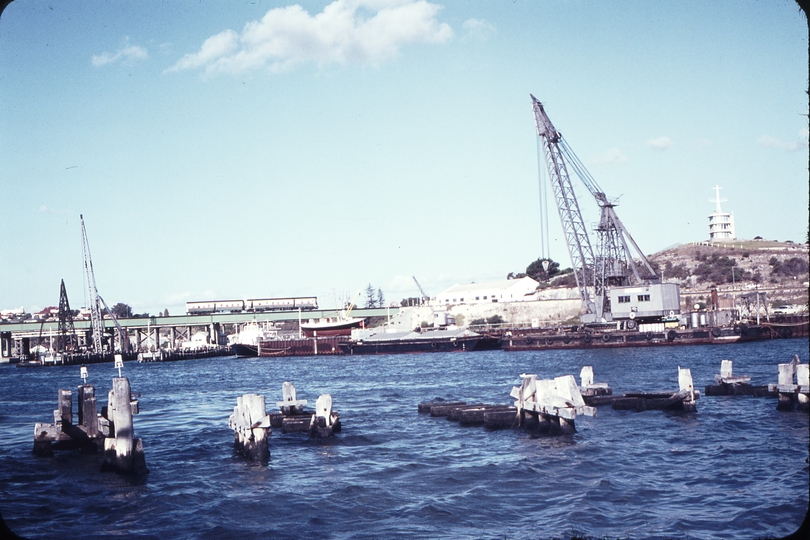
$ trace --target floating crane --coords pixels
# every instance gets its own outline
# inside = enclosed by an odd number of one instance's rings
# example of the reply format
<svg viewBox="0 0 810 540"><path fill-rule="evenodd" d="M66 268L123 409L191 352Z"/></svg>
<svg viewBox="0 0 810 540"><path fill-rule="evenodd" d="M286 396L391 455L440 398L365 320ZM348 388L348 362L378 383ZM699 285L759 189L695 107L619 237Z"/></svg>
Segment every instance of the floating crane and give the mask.
<svg viewBox="0 0 810 540"><path fill-rule="evenodd" d="M129 345L126 333L109 308L103 299L98 293L94 277L93 266L88 243L86 231L83 219L83 215L80 215L82 234L84 266L89 295L91 318L91 324L94 352L101 355L104 351L103 346L103 340L104 326L102 312L102 306L107 312L114 323L118 331L122 351L128 351Z"/></svg>
<svg viewBox="0 0 810 540"><path fill-rule="evenodd" d="M530 93L538 137L541 139L545 161L582 302L584 314L580 318L583 323L605 322L614 320L617 314L632 320L639 316L658 320L665 314L673 315L679 308L679 292L677 284L661 284L649 262L615 212L617 202L608 198L550 121L541 103ZM594 253L569 174L569 167L577 175L594 198L601 211L601 215L597 230L597 249ZM635 291L630 289L640 286L653 289L635 295L636 299L628 300ZM628 304L627 309L613 310L612 298L623 304ZM632 305L638 302L651 302L647 305Z"/></svg>

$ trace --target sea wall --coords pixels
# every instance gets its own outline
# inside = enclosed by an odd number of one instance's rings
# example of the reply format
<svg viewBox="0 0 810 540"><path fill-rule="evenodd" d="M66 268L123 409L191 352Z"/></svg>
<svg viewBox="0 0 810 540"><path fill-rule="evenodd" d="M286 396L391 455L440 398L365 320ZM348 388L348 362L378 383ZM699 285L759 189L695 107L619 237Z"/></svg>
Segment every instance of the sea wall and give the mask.
<svg viewBox="0 0 810 540"><path fill-rule="evenodd" d="M504 323L517 324L530 324L534 321L541 325L564 321L579 315L581 304L580 298L551 299L526 302L496 303L486 304L452 305L444 308L448 314L454 316L459 326L469 325L474 319L486 319L497 315L501 317ZM434 312L441 309L428 306L400 308L399 312L391 318L391 326L397 330L407 330L427 324L432 326L434 318Z"/></svg>

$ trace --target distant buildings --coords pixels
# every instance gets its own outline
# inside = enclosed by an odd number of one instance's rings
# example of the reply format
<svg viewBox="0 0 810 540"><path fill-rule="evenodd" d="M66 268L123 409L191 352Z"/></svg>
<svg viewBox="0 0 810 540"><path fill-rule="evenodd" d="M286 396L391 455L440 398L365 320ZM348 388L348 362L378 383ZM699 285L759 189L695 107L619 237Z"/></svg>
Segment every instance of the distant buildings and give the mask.
<svg viewBox="0 0 810 540"><path fill-rule="evenodd" d="M715 212L709 215L709 229L710 241L719 240L730 240L736 238L733 215L722 211L720 203L727 200L720 198L719 194L720 186L715 186L716 198L710 201L716 204Z"/></svg>
<svg viewBox="0 0 810 540"><path fill-rule="evenodd" d="M448 305L475 304L506 302L519 302L537 300L535 294L539 283L530 277L525 277L519 279L499 281L495 282L455 285L432 298L430 304L437 307Z"/></svg>

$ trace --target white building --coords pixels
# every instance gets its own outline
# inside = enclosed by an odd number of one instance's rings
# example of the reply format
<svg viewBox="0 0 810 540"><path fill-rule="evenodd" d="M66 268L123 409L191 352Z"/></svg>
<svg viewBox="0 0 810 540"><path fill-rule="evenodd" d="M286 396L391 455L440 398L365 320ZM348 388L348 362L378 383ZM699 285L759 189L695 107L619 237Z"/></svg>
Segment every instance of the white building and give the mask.
<svg viewBox="0 0 810 540"><path fill-rule="evenodd" d="M721 200L719 194L720 187L715 185L716 198L709 201L716 203L716 207L715 212L708 217L709 221L709 230L710 240L728 240L736 238L734 226L734 219L733 215L722 211L720 203L727 200L723 199Z"/></svg>
<svg viewBox="0 0 810 540"><path fill-rule="evenodd" d="M505 302L520 302L537 300L536 293L538 282L528 276L517 279L483 283L457 284L430 299L430 305L434 307Z"/></svg>

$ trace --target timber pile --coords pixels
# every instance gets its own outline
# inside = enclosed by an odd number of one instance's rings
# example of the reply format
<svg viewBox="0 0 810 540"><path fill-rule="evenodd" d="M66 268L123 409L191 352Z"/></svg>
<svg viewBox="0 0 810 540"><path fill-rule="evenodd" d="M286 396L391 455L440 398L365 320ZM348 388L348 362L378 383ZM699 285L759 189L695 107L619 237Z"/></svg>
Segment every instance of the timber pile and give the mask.
<svg viewBox="0 0 810 540"><path fill-rule="evenodd" d="M707 385L704 390L707 396L751 395L754 396L771 396L775 394L768 389L767 385L757 386L750 384L750 377L746 375L737 376L732 374L733 364L731 360L723 359L721 363L720 373L715 375L714 379L717 385Z"/></svg>
<svg viewBox="0 0 810 540"><path fill-rule="evenodd" d="M462 401L447 402L443 401L436 401L432 402L423 402L418 405L418 413L428 414L432 417L444 417L451 421L456 421L465 426L483 426L489 429L495 429L517 426L517 411L516 407L508 405L478 404L468 404Z"/></svg>
<svg viewBox="0 0 810 540"><path fill-rule="evenodd" d="M308 400L297 400L297 392L292 382L285 382L282 386L282 401L276 402L280 412L271 414L270 418L272 427L281 428L282 433L301 432L307 432L313 437L328 437L341 430L341 426L339 413L332 409L332 397L328 394L322 394L316 401L316 409L314 412L303 409Z"/></svg>
<svg viewBox="0 0 810 540"><path fill-rule="evenodd" d="M270 455L268 443L272 428L280 428L282 433L305 432L316 438L330 437L341 430L341 426L339 413L332 409L332 398L330 394L323 394L317 399L315 412L304 410L307 400L297 399L296 390L292 382L284 382L282 386L282 400L275 403L280 408L278 413L266 413L265 397L257 394L245 394L237 398L237 405L229 419L228 425L234 431L234 446L237 452L254 461L266 461Z"/></svg>
<svg viewBox="0 0 810 540"><path fill-rule="evenodd" d="M131 394L130 383L126 377L113 377L113 386L108 395L108 406L102 408L102 413L98 414L94 386L86 384L87 369L83 365L81 371L85 383L77 388L78 404L78 423L73 423L73 402L71 390L58 389L58 407L54 412L54 424L35 423L33 454L40 456L52 456L54 450L75 449L93 453L103 450L102 470L109 470L122 473L143 474L147 473L142 441L133 437L133 428L132 415L138 413L139 408L137 398Z"/></svg>
<svg viewBox="0 0 810 540"><path fill-rule="evenodd" d="M536 374L521 374L522 383L520 387L513 387L510 395L516 399L515 403L518 413L519 424L527 428L550 434L567 434L576 432L574 421L577 415L595 416L596 412L595 408L585 404L573 375L560 376L553 379L538 379Z"/></svg>
<svg viewBox="0 0 810 540"><path fill-rule="evenodd" d="M810 409L810 365L806 364L800 364L798 355L794 355L792 361L789 363L778 365L778 384L768 384L769 391L778 392L778 399L777 410L792 411L795 405L797 409L806 411Z"/></svg>
<svg viewBox="0 0 810 540"><path fill-rule="evenodd" d="M593 383L593 370L592 366L583 366L580 375L581 383L579 389L585 403L590 406L596 406L604 404L609 404L613 401L612 394L612 390L607 383Z"/></svg>
<svg viewBox="0 0 810 540"><path fill-rule="evenodd" d="M510 395L517 400L511 405L499 405L476 403L438 401L421 403L417 406L419 413L428 413L432 417L444 417L465 426L481 425L489 429L513 428L522 427L533 432L552 435L575 433L574 420L577 414L594 415L595 409L585 404L580 390L577 386L574 377L570 375L547 380L538 380L536 375L523 374L521 387L513 387ZM607 391L599 384L600 392Z"/></svg>
<svg viewBox="0 0 810 540"><path fill-rule="evenodd" d="M228 425L234 432L234 446L235 450L250 460L259 461L266 461L269 457L268 439L270 434L270 419L265 410L265 397L257 394L245 394L237 398L237 405L229 419Z"/></svg>
<svg viewBox="0 0 810 540"><path fill-rule="evenodd" d="M666 410L692 412L697 411L695 402L700 396L700 392L693 387L691 372L689 368L679 368L679 391L675 392L643 393L627 393L622 396L613 399L611 405L616 410L633 410L637 411L650 410Z"/></svg>

